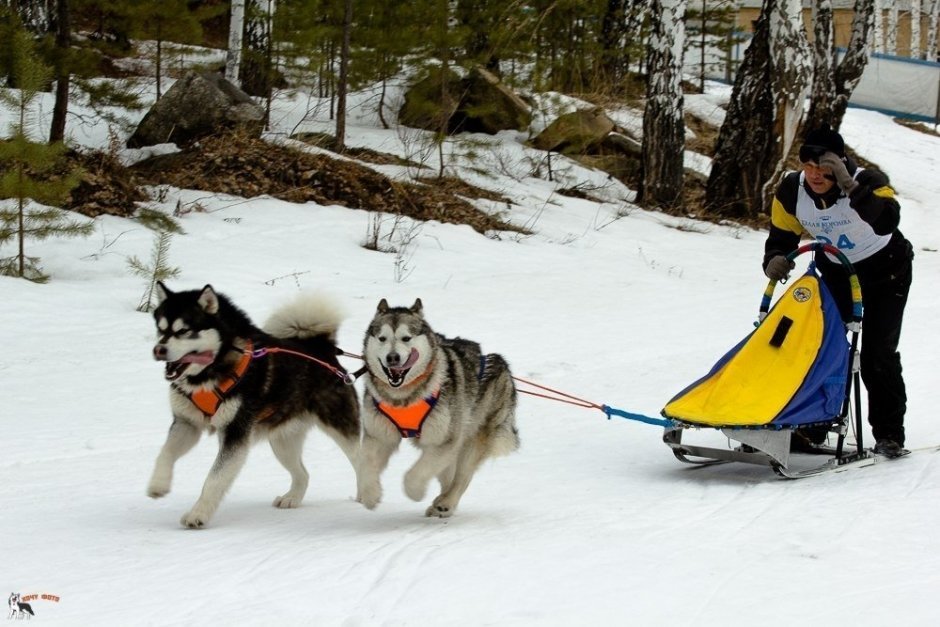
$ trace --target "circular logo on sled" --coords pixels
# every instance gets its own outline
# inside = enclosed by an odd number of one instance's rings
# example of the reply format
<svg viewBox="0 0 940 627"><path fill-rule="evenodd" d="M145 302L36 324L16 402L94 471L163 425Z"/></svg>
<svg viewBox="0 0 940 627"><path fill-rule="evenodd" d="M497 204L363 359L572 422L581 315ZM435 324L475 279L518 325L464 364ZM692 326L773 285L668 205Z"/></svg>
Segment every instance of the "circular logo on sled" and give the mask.
<svg viewBox="0 0 940 627"><path fill-rule="evenodd" d="M796 301L801 302L806 302L810 300L812 296L812 291L808 288L804 287L800 287L793 291L793 296Z"/></svg>

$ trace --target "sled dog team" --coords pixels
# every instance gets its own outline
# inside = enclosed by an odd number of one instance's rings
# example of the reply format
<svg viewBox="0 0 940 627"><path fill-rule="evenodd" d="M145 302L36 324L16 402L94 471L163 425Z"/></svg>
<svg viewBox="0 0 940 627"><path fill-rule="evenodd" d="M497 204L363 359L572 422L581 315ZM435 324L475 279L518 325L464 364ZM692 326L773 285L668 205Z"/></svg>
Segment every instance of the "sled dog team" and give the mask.
<svg viewBox="0 0 940 627"><path fill-rule="evenodd" d="M169 494L175 462L194 447L204 431L218 435L219 451L196 502L180 521L186 528L206 526L244 464L251 443L266 436L277 459L291 475L290 487L272 503L279 508L298 508L307 490L308 474L301 456L306 433L315 425L334 440L352 464L357 478L357 501L374 510L382 498L381 475L403 438L411 439L421 454L404 476L404 491L409 498L421 502L435 478L441 489L424 514L444 518L452 516L478 467L488 458L507 454L520 447L515 419L516 391L507 362L498 354L483 354L478 343L436 334L425 319L420 298L410 307L391 307L383 298L366 332L363 347L365 389L361 407L350 377L337 360L336 334L342 316L334 303L322 296L305 295L276 311L262 329L255 326L243 311L209 285L199 290L173 292L160 282L155 317L157 339L152 356L164 363L173 420L146 491L153 499Z"/></svg>

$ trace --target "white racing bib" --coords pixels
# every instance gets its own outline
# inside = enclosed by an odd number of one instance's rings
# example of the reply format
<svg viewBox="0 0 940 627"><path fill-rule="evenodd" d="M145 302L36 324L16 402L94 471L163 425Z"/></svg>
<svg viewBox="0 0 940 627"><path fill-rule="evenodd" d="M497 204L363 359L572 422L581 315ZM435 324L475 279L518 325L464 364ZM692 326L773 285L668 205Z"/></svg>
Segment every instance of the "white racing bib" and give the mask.
<svg viewBox="0 0 940 627"><path fill-rule="evenodd" d="M885 247L891 239L891 235L877 235L869 223L861 218L855 210L851 208L849 197L843 196L833 205L825 209L818 209L804 187L805 176L801 173L799 183L796 206L796 217L806 231L819 241L829 244L837 248L854 264L869 257ZM827 253L831 261L838 263L838 259ZM857 169L855 176L863 170Z"/></svg>

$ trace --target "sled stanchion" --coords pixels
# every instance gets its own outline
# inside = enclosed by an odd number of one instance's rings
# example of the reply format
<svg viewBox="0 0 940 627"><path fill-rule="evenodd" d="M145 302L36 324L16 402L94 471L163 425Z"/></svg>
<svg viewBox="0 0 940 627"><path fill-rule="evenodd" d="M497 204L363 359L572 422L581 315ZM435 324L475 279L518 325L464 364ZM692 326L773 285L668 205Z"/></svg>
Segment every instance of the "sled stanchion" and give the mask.
<svg viewBox="0 0 940 627"><path fill-rule="evenodd" d="M616 416L656 426L661 426L667 428L675 428L679 425L675 421L665 418L655 418L639 414L628 412L613 408L604 404L601 408L610 420L611 416Z"/></svg>

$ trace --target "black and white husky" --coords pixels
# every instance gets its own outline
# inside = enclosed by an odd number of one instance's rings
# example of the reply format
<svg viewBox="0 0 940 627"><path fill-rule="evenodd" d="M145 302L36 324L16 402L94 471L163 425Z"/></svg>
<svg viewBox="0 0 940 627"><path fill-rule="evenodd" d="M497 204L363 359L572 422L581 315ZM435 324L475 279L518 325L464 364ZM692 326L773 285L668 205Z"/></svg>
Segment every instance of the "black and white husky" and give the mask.
<svg viewBox="0 0 940 627"><path fill-rule="evenodd" d="M267 436L276 457L291 475L291 488L272 503L279 508L299 507L308 486L308 474L301 459L305 434L316 424L337 443L356 468L360 428L358 399L354 388L343 382L344 372L337 360L335 337L341 316L334 304L321 296L304 296L274 313L263 331L253 325L247 315L209 285L200 290L172 292L162 283L158 285L158 306L154 313L157 335L153 358L165 362L165 379L170 382L170 402L173 418L168 437L158 457L146 494L156 499L169 493L175 461L194 447L205 430L219 435L219 452L196 503L180 520L185 527L198 528L207 524L245 462L252 439Z"/></svg>
<svg viewBox="0 0 940 627"><path fill-rule="evenodd" d="M519 448L519 439L514 417L516 390L506 361L498 354L482 354L479 344L459 338L449 339L434 332L424 318L420 298L411 308L390 307L383 298L365 335L364 354L367 370L362 418L364 435L361 446L358 479L358 500L369 509L376 508L382 497L380 475L403 438L410 438L421 451L420 457L404 477L404 492L415 501L423 500L430 480L438 478L442 491L426 511L426 515L444 518L452 515L480 464L487 458L507 454Z"/></svg>

